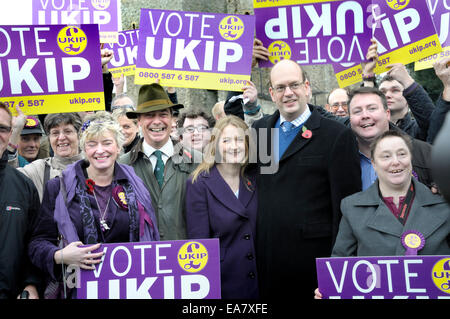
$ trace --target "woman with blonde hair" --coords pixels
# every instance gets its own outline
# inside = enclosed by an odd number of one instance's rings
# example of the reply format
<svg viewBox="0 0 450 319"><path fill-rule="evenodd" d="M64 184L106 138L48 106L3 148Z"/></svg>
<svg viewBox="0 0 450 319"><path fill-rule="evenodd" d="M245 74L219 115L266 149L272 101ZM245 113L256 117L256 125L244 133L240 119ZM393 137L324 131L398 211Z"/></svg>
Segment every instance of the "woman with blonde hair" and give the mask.
<svg viewBox="0 0 450 319"><path fill-rule="evenodd" d="M258 298L258 290L256 274L255 248L254 244L256 223L257 202L256 183L253 174L246 172L252 146L247 124L236 116L229 116L219 120L213 129L210 141L206 148L203 161L192 174L187 182L186 197L186 219L188 238L219 238L220 243L221 276L222 298L227 299L251 299Z"/></svg>
<svg viewBox="0 0 450 319"><path fill-rule="evenodd" d="M46 186L38 219L29 246L29 256L34 264L55 280L60 280L65 265L74 265L87 270L95 270L95 264L100 263L103 253L91 253L100 247L100 243L151 241L159 239L155 215L152 206L150 196L144 184L131 167L117 163L116 160L120 153L123 142L123 137L120 127L110 113L98 112L87 118L81 129L80 145L85 158L70 165L63 171L60 177L50 180ZM57 237L62 237L65 247L58 247ZM84 248L80 245L90 245Z"/></svg>

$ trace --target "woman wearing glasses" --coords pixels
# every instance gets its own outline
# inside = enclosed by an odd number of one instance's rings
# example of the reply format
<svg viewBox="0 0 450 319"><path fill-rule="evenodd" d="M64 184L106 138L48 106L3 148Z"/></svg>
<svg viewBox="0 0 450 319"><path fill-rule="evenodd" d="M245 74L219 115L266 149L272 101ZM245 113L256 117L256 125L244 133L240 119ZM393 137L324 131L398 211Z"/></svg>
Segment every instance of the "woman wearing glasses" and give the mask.
<svg viewBox="0 0 450 319"><path fill-rule="evenodd" d="M32 180L38 191L40 200L42 201L45 184L48 180L60 175L61 172L70 164L82 159L79 148L79 137L78 133L81 127L82 123L80 116L75 113L59 113L47 115L44 122L44 128L55 156L36 160L23 167L16 168Z"/></svg>
<svg viewBox="0 0 450 319"><path fill-rule="evenodd" d="M213 129L210 142L205 151L203 161L193 173L186 186L186 219L188 238L220 238L221 286L221 294L223 299L253 299L258 298L258 288L256 276L255 245L254 247L257 205L256 183L252 175L245 172L249 160L250 140L245 122L236 116L229 116L219 120Z"/></svg>

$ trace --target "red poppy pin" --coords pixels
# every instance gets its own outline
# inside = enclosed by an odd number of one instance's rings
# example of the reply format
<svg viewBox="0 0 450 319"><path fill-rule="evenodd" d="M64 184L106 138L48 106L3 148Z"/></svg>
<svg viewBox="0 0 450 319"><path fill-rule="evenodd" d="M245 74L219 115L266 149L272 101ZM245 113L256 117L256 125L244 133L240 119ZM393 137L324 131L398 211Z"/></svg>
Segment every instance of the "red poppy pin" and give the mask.
<svg viewBox="0 0 450 319"><path fill-rule="evenodd" d="M254 190L253 185L251 181L247 179L246 183L247 185L247 189L251 190L252 191Z"/></svg>
<svg viewBox="0 0 450 319"><path fill-rule="evenodd" d="M88 189L88 193L91 194L93 194L95 182L91 179L86 179L86 181L85 182Z"/></svg>
<svg viewBox="0 0 450 319"><path fill-rule="evenodd" d="M308 127L304 126L302 128L302 137L308 139L310 139L312 136L312 132L308 129L306 128Z"/></svg>
<svg viewBox="0 0 450 319"><path fill-rule="evenodd" d="M126 196L123 188L121 185L117 185L119 186L114 187L112 193L114 199L118 206L125 210L128 210L128 205L126 200Z"/></svg>

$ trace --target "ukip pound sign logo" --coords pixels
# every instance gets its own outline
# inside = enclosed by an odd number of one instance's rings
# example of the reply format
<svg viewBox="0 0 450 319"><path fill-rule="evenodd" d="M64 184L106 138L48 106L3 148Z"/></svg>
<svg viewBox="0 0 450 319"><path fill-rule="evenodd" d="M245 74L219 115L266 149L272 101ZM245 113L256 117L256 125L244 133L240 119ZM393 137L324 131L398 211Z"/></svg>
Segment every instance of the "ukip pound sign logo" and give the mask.
<svg viewBox="0 0 450 319"><path fill-rule="evenodd" d="M91 0L91 3L94 8L98 10L103 10L107 9L110 5L111 0Z"/></svg>
<svg viewBox="0 0 450 319"><path fill-rule="evenodd" d="M77 55L82 53L86 49L87 45L87 37L83 30L75 26L67 26L60 30L57 36L57 43L60 49L65 53L71 55Z"/></svg>
<svg viewBox="0 0 450 319"><path fill-rule="evenodd" d="M269 45L268 50L270 54L269 59L272 64L276 64L278 62L282 60L289 60L291 57L291 52L292 52L290 47L286 42L282 41L276 41L274 42L273 42Z"/></svg>
<svg viewBox="0 0 450 319"><path fill-rule="evenodd" d="M244 32L245 27L244 26L243 22L239 17L235 16L229 16L222 19L219 25L219 31L222 37L226 40L234 41L240 38Z"/></svg>
<svg viewBox="0 0 450 319"><path fill-rule="evenodd" d="M198 242L187 242L179 249L178 256L178 262L181 268L186 272L193 273L201 271L206 265L208 261L208 252L206 248L202 244Z"/></svg>
<svg viewBox="0 0 450 319"><path fill-rule="evenodd" d="M411 0L386 0L387 3L389 7L397 11L402 10L406 7L407 7L410 1Z"/></svg>
<svg viewBox="0 0 450 319"><path fill-rule="evenodd" d="M432 273L432 279L437 288L443 292L447 294L450 294L450 258L445 258L440 260L433 266Z"/></svg>

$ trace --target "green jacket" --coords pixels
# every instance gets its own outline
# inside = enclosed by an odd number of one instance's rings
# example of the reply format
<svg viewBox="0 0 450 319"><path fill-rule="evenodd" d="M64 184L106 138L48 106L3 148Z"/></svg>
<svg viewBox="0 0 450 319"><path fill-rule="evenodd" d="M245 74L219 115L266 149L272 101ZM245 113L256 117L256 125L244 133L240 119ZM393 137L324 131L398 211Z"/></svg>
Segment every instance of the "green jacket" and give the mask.
<svg viewBox="0 0 450 319"><path fill-rule="evenodd" d="M201 161L202 155L197 151L188 151L182 148L181 144L174 142L174 155L169 158L165 166L164 178L164 182L161 188L160 188L153 172L153 168L149 158L144 153L142 147L143 137L130 151L119 158L118 162L132 166L137 174L143 181L147 187L150 193L152 202L156 215L160 236L160 240L177 240L186 239L185 208L186 181L191 173Z"/></svg>

